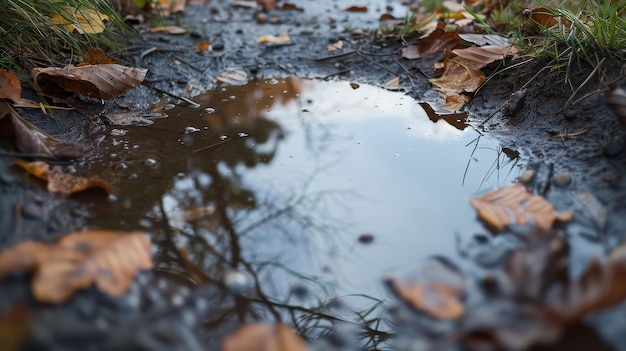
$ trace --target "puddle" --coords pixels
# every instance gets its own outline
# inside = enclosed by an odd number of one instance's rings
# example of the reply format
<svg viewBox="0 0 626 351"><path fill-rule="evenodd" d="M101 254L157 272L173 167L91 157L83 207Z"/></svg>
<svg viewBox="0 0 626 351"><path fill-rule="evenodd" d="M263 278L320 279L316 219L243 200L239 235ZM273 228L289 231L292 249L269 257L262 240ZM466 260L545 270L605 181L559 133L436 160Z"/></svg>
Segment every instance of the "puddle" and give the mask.
<svg viewBox="0 0 626 351"><path fill-rule="evenodd" d="M456 238L484 231L467 199L478 191L509 183L520 170L495 144L458 120L440 119L434 124L417 102L403 94L365 85L354 90L348 83L287 79L251 82L243 86L227 87L192 98L201 108L162 104L169 117L145 127L110 127L98 153L106 157L88 162L93 172L110 181L116 200L106 205L93 205L94 217L89 225L108 229L145 230L152 234L157 247L157 271L190 286L220 279L234 289L251 289L256 285L259 307L269 314L288 305L297 307L297 313L325 306L337 296L351 310L365 310L389 297L381 281L385 275L412 271L430 254L456 258ZM281 301L281 305L270 305L268 301ZM344 312L331 309L333 315Z"/></svg>

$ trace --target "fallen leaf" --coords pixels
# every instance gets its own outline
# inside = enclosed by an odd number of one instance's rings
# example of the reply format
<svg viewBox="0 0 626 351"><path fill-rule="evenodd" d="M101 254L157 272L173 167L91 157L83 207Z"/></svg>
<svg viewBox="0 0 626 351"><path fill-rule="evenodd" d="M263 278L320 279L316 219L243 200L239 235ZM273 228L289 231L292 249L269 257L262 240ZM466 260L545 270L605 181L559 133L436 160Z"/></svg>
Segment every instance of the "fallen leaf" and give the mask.
<svg viewBox="0 0 626 351"><path fill-rule="evenodd" d="M222 351L301 351L309 349L307 345L292 329L285 325L280 323L275 326L261 323L257 323L242 327L235 333L226 338L222 346Z"/></svg>
<svg viewBox="0 0 626 351"><path fill-rule="evenodd" d="M219 82L234 86L241 85L247 83L247 72L240 70L228 70L222 73L215 79Z"/></svg>
<svg viewBox="0 0 626 351"><path fill-rule="evenodd" d="M172 26L174 25L170 26L158 26L150 28L150 32L157 33L165 33L173 35L177 35L184 34L188 31L186 29L178 26Z"/></svg>
<svg viewBox="0 0 626 351"><path fill-rule="evenodd" d="M426 102L418 103L424 110L431 121L435 123L442 119L452 126L460 130L464 130L468 125L466 122L467 116L467 112L455 113L440 113L436 111Z"/></svg>
<svg viewBox="0 0 626 351"><path fill-rule="evenodd" d="M518 52L518 46L511 46L503 47L486 45L488 46L473 47L461 49L454 49L450 51L462 59L462 62L475 69L479 69L497 60L501 60L512 56Z"/></svg>
<svg viewBox="0 0 626 351"><path fill-rule="evenodd" d="M519 182L511 186L501 188L487 193L481 196L472 198L470 201L472 205L477 211L480 218L488 225L497 231L503 231L511 224L524 225L533 224L535 229L541 232L549 230L557 220L565 219L572 214L565 212L560 215L556 214L554 206L542 197L538 195L534 195L526 189L524 185Z"/></svg>
<svg viewBox="0 0 626 351"><path fill-rule="evenodd" d="M20 100L21 94L21 87L20 80L14 72L2 69L0 69L0 99L8 99L14 103Z"/></svg>
<svg viewBox="0 0 626 351"><path fill-rule="evenodd" d="M341 40L338 41L334 43L330 44L327 45L327 51L329 52L337 50L342 48L343 46L343 41Z"/></svg>
<svg viewBox="0 0 626 351"><path fill-rule="evenodd" d="M358 6L354 5L356 6L349 6L349 7L345 9L345 11L350 12L367 12L368 10L367 6Z"/></svg>
<svg viewBox="0 0 626 351"><path fill-rule="evenodd" d="M177 13L185 10L187 0L157 0L158 9L162 16L168 16L173 13Z"/></svg>
<svg viewBox="0 0 626 351"><path fill-rule="evenodd" d="M111 58L107 56L105 52L100 49L96 48L92 48L84 54L84 61L80 65L89 65L110 64L116 64Z"/></svg>
<svg viewBox="0 0 626 351"><path fill-rule="evenodd" d="M145 233L96 230L77 232L69 234L54 244L47 244L27 241L6 250L0 254L0 279L11 272L34 271L32 286L33 294L39 302L60 303L68 300L76 291L87 288L93 284L101 291L111 296L120 296L128 290L137 271L152 268L151 241Z"/></svg>
<svg viewBox="0 0 626 351"><path fill-rule="evenodd" d="M467 33L459 34L460 38L465 41L475 44L479 46L491 45L496 46L506 47L511 45L511 39L497 34L479 34Z"/></svg>
<svg viewBox="0 0 626 351"><path fill-rule="evenodd" d="M105 181L99 178L95 177L86 178L60 172L50 170L48 164L42 161L34 161L29 163L19 160L13 162L13 164L20 167L38 178L47 182L47 188L49 192L58 194L69 195L92 188L100 188L109 193L109 186Z"/></svg>
<svg viewBox="0 0 626 351"><path fill-rule="evenodd" d="M354 84L353 82L349 84L352 89L357 89L361 86L359 84L355 83Z"/></svg>
<svg viewBox="0 0 626 351"><path fill-rule="evenodd" d="M461 299L465 294L466 289L465 284L465 277L456 267L452 266L450 262L445 262L440 259L431 259L421 268L419 272L411 276L410 279L402 280L392 277L388 277L385 281L392 291L411 306L430 315L435 318L445 320L457 319L463 315L464 311L464 307Z"/></svg>
<svg viewBox="0 0 626 351"><path fill-rule="evenodd" d="M384 86L390 88L396 88L399 86L400 82L400 77L398 76L396 77L395 77L385 83Z"/></svg>
<svg viewBox="0 0 626 351"><path fill-rule="evenodd" d="M446 96L446 102L445 104L441 106L441 108L447 111L454 112L460 111L465 104L470 100L470 97L466 95L460 94L455 94L457 95L452 95Z"/></svg>
<svg viewBox="0 0 626 351"><path fill-rule="evenodd" d="M67 92L77 93L92 98L109 100L118 97L128 90L137 86L143 81L147 72L147 69L128 67L116 64L99 64L79 67L56 68L52 67L44 68L34 68L32 72L33 81L37 92L48 96L66 99L70 94Z"/></svg>
<svg viewBox="0 0 626 351"><path fill-rule="evenodd" d="M435 90L439 91L446 96L458 95L464 92L468 92L470 93L476 91L485 80L485 74L480 70L471 67L459 60L455 58L444 61L444 71L441 77L437 78L433 78L429 80Z"/></svg>
<svg viewBox="0 0 626 351"><path fill-rule="evenodd" d="M557 25L562 28L570 28L571 22L553 11L549 9L544 7L532 9L531 19L541 27L539 28L548 28Z"/></svg>
<svg viewBox="0 0 626 351"><path fill-rule="evenodd" d="M453 31L446 31L444 24L438 25L436 29L426 36L419 39L418 43L415 45L410 45L402 49L402 56L407 59L414 59L421 58L431 53L438 52L443 52L444 48L450 50L463 47L462 41L458 33Z"/></svg>
<svg viewBox="0 0 626 351"><path fill-rule="evenodd" d="M64 26L68 32L72 32L75 30L80 34L96 34L104 32L106 28L104 22L110 19L108 16L97 11L89 9L83 9L71 7L61 7L59 12L56 12L51 15L51 19L55 24Z"/></svg>
<svg viewBox="0 0 626 351"><path fill-rule="evenodd" d="M200 41L196 46L196 51L199 53L211 51L211 46L209 42L207 41Z"/></svg>
<svg viewBox="0 0 626 351"><path fill-rule="evenodd" d="M286 33L284 33L278 36L270 35L266 35L261 37L256 41L259 43L284 44L289 42L290 40L290 36Z"/></svg>
<svg viewBox="0 0 626 351"><path fill-rule="evenodd" d="M621 88L611 85L608 90L605 94L605 100L607 104L617 117L619 122L622 126L622 127L626 128L626 91Z"/></svg>
<svg viewBox="0 0 626 351"><path fill-rule="evenodd" d="M86 151L84 147L79 144L60 141L36 127L24 119L5 101L0 101L0 135L13 137L15 140L16 147L20 152L39 155L46 157L61 159L74 159L83 156Z"/></svg>
<svg viewBox="0 0 626 351"><path fill-rule="evenodd" d="M277 8L276 0L257 0L257 2L262 8L265 12L273 10Z"/></svg>

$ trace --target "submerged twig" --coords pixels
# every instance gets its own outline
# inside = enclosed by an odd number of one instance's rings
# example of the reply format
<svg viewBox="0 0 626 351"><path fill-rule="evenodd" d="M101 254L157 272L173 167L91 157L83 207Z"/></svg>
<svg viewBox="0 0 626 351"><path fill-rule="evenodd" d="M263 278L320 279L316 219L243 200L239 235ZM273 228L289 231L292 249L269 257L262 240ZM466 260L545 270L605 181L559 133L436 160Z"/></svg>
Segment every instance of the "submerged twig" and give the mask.
<svg viewBox="0 0 626 351"><path fill-rule="evenodd" d="M153 84L145 84L144 82L144 85L158 92L165 94L169 96L183 101L187 103L192 107L196 108L201 106L201 105L191 100L181 96L179 96L170 92L169 92L157 87Z"/></svg>

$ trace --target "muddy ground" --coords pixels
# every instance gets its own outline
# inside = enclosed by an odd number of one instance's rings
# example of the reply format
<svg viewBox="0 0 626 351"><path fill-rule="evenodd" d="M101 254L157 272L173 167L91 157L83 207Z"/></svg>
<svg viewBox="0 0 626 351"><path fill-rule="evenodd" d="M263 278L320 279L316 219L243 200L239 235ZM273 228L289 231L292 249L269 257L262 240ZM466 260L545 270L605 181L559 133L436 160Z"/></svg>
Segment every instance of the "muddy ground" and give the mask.
<svg viewBox="0 0 626 351"><path fill-rule="evenodd" d="M127 49L118 55L126 65L149 68L146 84L105 105L80 103L79 112L55 112L54 118L32 111L18 110L31 122L62 140L84 143L91 149L83 160L57 163L64 170L89 171L89 160L98 160L100 138L106 131L104 116L114 112L145 111L158 101L171 98L150 88L150 84L179 96L191 97L216 86L216 77L229 68L246 71L248 79L295 77L341 80L363 84L382 85L396 76L401 76L399 88L418 101L436 101L437 95L413 61L401 59L399 40L375 41L376 19L385 5L370 5L368 14L342 12L336 3L308 7L303 11L273 11L267 17L279 16L278 24L255 22L256 9L234 8L221 1L207 5L189 5L184 13L165 20L190 30L181 36L138 32ZM574 66L567 79L562 70L546 68L550 63L533 60L493 76L466 107L470 125L485 134L499 139L503 148L537 174L532 185L560 210L574 211L575 220L567 226L567 236L573 249L574 270L580 271L591 254L604 254L623 240L626 226L626 186L623 175L626 164L624 148L626 133L604 101L604 84L624 76L625 66L607 59L588 81L594 67L584 64ZM32 323L26 349L214 350L224 336L238 326L233 322L205 331L207 314L216 315L240 302L218 284L200 289L190 288L157 274L144 273L137 280L128 294L118 299L106 297L94 290L79 294L66 305L52 306L35 303L29 291L28 276L14 275L0 282L0 316L22 301L30 309ZM47 241L82 228L95 214L83 205L85 198L50 195L38 182L23 180L21 172L11 167L10 140L5 140L0 158L0 250L27 239ZM581 348L581 343L567 349L609 349L626 350L624 303L607 312L589 317L584 322L593 329L566 334L566 340L577 340L576 335L585 335L593 346ZM289 33L292 41L287 45L259 45L257 41L259 35ZM339 337L328 334L325 343L316 343L319 349L360 349ZM203 40L210 40L213 50L201 55L190 49ZM343 49L328 54L326 46L340 39L345 40ZM405 349L418 349L419 339L412 344L403 339ZM381 343L389 334L370 331ZM522 97L519 104L512 102L512 94ZM568 174L572 180L553 180ZM103 193L93 195L110 202ZM596 202L580 194L592 194ZM392 3L396 10L402 9L400 4ZM503 66L492 66L493 73Z"/></svg>

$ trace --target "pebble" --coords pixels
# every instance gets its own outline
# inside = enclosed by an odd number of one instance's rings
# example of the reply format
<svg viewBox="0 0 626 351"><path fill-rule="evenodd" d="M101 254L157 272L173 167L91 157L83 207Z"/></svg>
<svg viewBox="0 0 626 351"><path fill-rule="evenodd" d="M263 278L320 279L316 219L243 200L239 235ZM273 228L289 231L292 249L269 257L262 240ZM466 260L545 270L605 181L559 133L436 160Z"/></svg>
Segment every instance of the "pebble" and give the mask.
<svg viewBox="0 0 626 351"><path fill-rule="evenodd" d="M571 182L571 176L570 172L565 172L558 174L553 177L553 181L556 186L565 186L570 184Z"/></svg>
<svg viewBox="0 0 626 351"><path fill-rule="evenodd" d="M603 154L607 157L611 158L615 158L619 156L623 153L626 148L626 138L614 138L605 146L603 150Z"/></svg>
<svg viewBox="0 0 626 351"><path fill-rule="evenodd" d="M522 183L527 184L531 182L535 177L536 173L534 170L526 170L520 175L519 180Z"/></svg>

